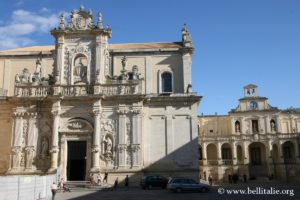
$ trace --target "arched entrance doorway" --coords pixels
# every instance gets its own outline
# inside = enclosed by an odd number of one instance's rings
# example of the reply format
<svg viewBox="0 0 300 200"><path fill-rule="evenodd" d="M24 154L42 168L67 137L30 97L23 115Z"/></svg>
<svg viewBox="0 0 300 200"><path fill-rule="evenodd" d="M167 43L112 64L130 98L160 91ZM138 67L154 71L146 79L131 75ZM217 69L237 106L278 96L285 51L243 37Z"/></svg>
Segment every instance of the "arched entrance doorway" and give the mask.
<svg viewBox="0 0 300 200"><path fill-rule="evenodd" d="M249 145L249 159L250 157L249 170L250 178L263 177L264 177L268 176L267 165L266 152L266 148L264 144L260 142L254 142Z"/></svg>
<svg viewBox="0 0 300 200"><path fill-rule="evenodd" d="M69 119L66 123L61 126L59 130L60 134L61 147L60 152L60 166L58 171L58 175L66 180L70 181L78 181L87 180L89 176L89 170L90 172L92 162L90 149L92 145L92 138L93 128L90 122L83 118L75 118Z"/></svg>

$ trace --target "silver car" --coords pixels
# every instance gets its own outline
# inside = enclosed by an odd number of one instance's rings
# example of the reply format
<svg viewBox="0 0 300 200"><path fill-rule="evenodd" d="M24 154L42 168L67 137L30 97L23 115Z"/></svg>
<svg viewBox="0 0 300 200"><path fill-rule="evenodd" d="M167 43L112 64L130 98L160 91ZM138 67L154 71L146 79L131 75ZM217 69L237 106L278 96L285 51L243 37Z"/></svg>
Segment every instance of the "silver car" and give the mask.
<svg viewBox="0 0 300 200"><path fill-rule="evenodd" d="M174 192L191 191L208 192L209 190L209 186L205 184L199 183L192 179L188 178L173 178L168 182L167 189Z"/></svg>

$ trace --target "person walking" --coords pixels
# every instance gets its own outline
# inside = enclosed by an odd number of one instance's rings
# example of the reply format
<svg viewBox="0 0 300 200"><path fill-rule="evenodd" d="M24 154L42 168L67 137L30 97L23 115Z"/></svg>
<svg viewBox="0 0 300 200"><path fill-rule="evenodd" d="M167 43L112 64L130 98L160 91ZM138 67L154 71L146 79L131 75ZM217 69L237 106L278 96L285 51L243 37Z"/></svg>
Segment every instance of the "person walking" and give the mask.
<svg viewBox="0 0 300 200"><path fill-rule="evenodd" d="M114 183L114 187L113 187L116 191L116 189L118 186L118 177L117 177Z"/></svg>
<svg viewBox="0 0 300 200"><path fill-rule="evenodd" d="M213 182L211 174L208 178L209 184L210 185L212 186L212 180Z"/></svg>
<svg viewBox="0 0 300 200"><path fill-rule="evenodd" d="M125 180L125 188L128 189L129 185L129 179L128 175L126 175Z"/></svg>
<svg viewBox="0 0 300 200"><path fill-rule="evenodd" d="M100 187L101 183L101 175L99 174L97 174L97 185L99 185Z"/></svg>
<svg viewBox="0 0 300 200"><path fill-rule="evenodd" d="M103 180L103 184L105 181L107 183L108 178L108 174L109 173L105 172Z"/></svg>
<svg viewBox="0 0 300 200"><path fill-rule="evenodd" d="M55 198L56 193L58 188L56 183L54 181L53 184L50 186L52 194L52 200L56 199Z"/></svg>

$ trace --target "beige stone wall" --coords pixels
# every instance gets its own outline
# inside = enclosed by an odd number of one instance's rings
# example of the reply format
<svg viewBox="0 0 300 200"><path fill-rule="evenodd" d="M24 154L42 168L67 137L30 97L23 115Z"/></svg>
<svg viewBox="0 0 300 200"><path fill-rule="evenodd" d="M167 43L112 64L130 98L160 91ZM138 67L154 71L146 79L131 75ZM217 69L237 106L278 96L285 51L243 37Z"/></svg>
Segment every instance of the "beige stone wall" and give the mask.
<svg viewBox="0 0 300 200"><path fill-rule="evenodd" d="M183 91L182 85L183 86L182 58L177 54L171 54L169 55L162 55L152 56L152 90L154 93L158 93L159 89L159 70L162 74L165 71L173 72L173 89L174 93L179 93Z"/></svg>
<svg viewBox="0 0 300 200"><path fill-rule="evenodd" d="M9 167L11 148L12 137L13 129L13 121L11 117L12 113L11 112L11 108L8 104L4 103L0 105L1 114L0 119L0 128L1 126L0 133L0 174L5 173Z"/></svg>
<svg viewBox="0 0 300 200"><path fill-rule="evenodd" d="M231 129L231 120L229 116L211 116L207 117L199 117L199 122L200 130L199 128L200 134L200 136L209 135L215 135L213 134L222 135L230 135L232 130Z"/></svg>
<svg viewBox="0 0 300 200"><path fill-rule="evenodd" d="M0 59L0 88L3 88L3 84L4 74L4 60L2 59Z"/></svg>

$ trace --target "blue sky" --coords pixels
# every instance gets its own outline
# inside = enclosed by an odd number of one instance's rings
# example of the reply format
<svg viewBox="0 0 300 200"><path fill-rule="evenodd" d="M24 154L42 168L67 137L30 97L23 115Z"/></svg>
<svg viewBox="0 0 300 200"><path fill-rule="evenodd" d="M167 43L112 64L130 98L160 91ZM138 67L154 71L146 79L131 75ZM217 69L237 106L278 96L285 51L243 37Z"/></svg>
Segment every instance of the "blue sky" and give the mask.
<svg viewBox="0 0 300 200"><path fill-rule="evenodd" d="M53 39L48 31L57 24L58 14L63 11L69 12L74 8L78 9L81 4L87 9L92 9L95 16L99 10L103 13L104 24L109 24L114 32L110 43L160 42L181 40L180 30L183 24L187 23L193 39L196 50L193 56L193 90L198 92L203 98L199 108L199 113L210 114L218 113L225 114L232 108L236 108L239 98L243 97L243 86L249 83L253 83L259 86L259 95L268 97L271 105L281 108L294 107L300 107L300 77L300 1L296 0L152 0L71 0L13 0L1 2L0 11L0 49L6 49L21 46L44 45L53 44Z"/></svg>

